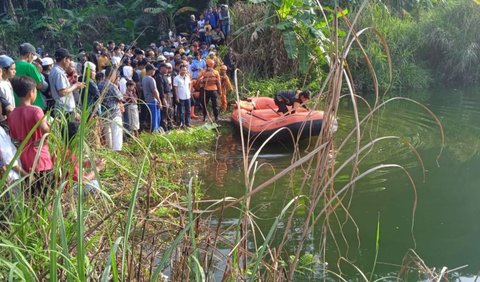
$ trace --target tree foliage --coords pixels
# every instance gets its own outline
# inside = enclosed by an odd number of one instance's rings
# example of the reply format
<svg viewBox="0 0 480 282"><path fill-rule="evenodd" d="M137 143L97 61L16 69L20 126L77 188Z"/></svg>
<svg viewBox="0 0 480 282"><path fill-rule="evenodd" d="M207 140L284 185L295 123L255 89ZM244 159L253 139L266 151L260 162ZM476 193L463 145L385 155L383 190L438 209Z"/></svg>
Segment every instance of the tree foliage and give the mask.
<svg viewBox="0 0 480 282"><path fill-rule="evenodd" d="M4 12L0 18L0 28L2 32L0 40L2 47L10 53L15 52L21 42L29 41L38 46L44 45L48 50L61 46L75 50L81 47L88 47L94 40L114 40L129 43L138 37L138 43L145 44L157 41L167 36L169 28L175 30L180 23L178 15L185 12L197 12L209 5L207 0L198 1L188 0L177 1L169 0L165 1L157 0L81 0L77 1L67 0L24 0L20 1L6 0L0 7L0 12Z"/></svg>
<svg viewBox="0 0 480 282"><path fill-rule="evenodd" d="M368 34L362 38L362 43L376 70L380 84L383 89L390 87L397 91L427 88L443 85L467 85L478 84L480 72L480 59L479 55L480 37L480 7L473 1L452 0L447 3L443 1L419 1L415 9L411 5L409 10L399 14L392 1L391 6L385 5L385 1L373 1L368 4L367 11L360 17L360 26L373 26L384 35L388 43L392 59L393 71L393 80L391 86L386 75L387 64L382 47L373 35ZM356 77L356 88L367 94L372 88L371 78L360 71L366 68L362 53L359 49L354 49L349 58L350 65Z"/></svg>

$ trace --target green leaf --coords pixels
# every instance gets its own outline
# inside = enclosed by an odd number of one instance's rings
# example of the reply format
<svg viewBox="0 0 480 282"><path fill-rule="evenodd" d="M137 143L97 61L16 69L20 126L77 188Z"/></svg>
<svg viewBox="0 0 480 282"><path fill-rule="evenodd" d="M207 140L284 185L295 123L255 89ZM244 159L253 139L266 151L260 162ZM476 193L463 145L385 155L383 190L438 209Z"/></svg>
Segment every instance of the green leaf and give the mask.
<svg viewBox="0 0 480 282"><path fill-rule="evenodd" d="M283 21L279 22L276 26L277 29L281 31L285 31L293 28L293 26L292 22L286 21Z"/></svg>
<svg viewBox="0 0 480 282"><path fill-rule="evenodd" d="M118 278L117 268L116 263L116 254L118 250L118 248L123 237L119 237L114 243L110 250L110 256L107 261L107 263L100 281L104 282L109 281L110 272L113 268L114 274L113 272L114 276ZM116 281L116 280L114 277L114 281Z"/></svg>
<svg viewBox="0 0 480 282"><path fill-rule="evenodd" d="M297 40L296 35L294 31L287 31L282 34L284 44L285 50L286 48L287 54L289 59L294 59L297 55L298 52L297 47Z"/></svg>
<svg viewBox="0 0 480 282"><path fill-rule="evenodd" d="M301 44L298 49L299 51L298 55L299 59L299 69L301 74L303 74L307 73L309 65L309 49L307 45Z"/></svg>
<svg viewBox="0 0 480 282"><path fill-rule="evenodd" d="M308 30L309 32L313 37L322 41L326 40L326 37L323 32L319 29L312 26L308 26Z"/></svg>

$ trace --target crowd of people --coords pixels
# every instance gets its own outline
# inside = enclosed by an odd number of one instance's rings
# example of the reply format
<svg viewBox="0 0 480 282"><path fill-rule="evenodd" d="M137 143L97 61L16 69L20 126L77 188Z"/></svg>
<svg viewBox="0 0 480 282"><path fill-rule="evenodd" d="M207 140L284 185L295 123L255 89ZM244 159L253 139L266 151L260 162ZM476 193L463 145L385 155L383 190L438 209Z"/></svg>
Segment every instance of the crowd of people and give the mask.
<svg viewBox="0 0 480 282"><path fill-rule="evenodd" d="M228 7L223 5L218 8L206 10L196 22L194 14L190 18L191 37L187 38L170 34L169 38L142 48L109 41L106 45L96 40L90 53L83 49L74 54L64 48L59 48L50 53L27 42L19 46L17 59L4 51L0 56L0 177L8 166L14 168L8 172L7 182L11 182L33 171L37 179L46 179L54 164L45 136L50 130L50 120L61 119L68 124L68 141L75 134L83 109L88 110L88 119L98 119L104 144L116 152L122 150L124 136L137 136L141 129L156 133L167 133L172 130L190 128L192 119L219 121L219 113L227 110L227 93L233 90L230 79L236 64L232 50L228 50L225 56L220 57L218 44L223 44L230 34ZM24 143L19 159L12 164L17 147Z"/></svg>

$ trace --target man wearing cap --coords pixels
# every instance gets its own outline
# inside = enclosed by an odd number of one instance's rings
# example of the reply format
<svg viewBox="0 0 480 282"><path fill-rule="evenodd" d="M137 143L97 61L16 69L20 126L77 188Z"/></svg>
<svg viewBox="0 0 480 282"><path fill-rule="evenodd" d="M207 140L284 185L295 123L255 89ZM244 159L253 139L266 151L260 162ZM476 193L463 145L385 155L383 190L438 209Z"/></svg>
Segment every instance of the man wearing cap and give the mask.
<svg viewBox="0 0 480 282"><path fill-rule="evenodd" d="M7 114L13 110L15 106L15 102L12 85L11 85L10 81L15 75L15 63L11 57L4 55L0 55L0 99L4 102L0 102L5 105L5 112L2 114L0 114L0 123L5 122ZM10 107L7 106L10 105Z"/></svg>
<svg viewBox="0 0 480 282"><path fill-rule="evenodd" d="M70 65L72 56L65 48L60 48L55 51L55 59L56 63L53 68L49 76L49 83L52 96L55 101L55 111L62 111L68 114L74 114L75 109L76 107L73 92L84 88L85 84L81 82L77 82L71 85L67 77L66 70Z"/></svg>
<svg viewBox="0 0 480 282"><path fill-rule="evenodd" d="M16 62L15 60L16 68L16 77L23 76L27 76L31 78L35 81L37 90L43 88L43 81L41 75L37 69L32 63L38 56L35 48L32 44L28 43L24 43L20 45L19 51L20 57ZM45 109L45 104L43 100L42 95L37 95L33 105L39 106L40 108ZM19 102L18 98L15 94L15 103L18 104Z"/></svg>

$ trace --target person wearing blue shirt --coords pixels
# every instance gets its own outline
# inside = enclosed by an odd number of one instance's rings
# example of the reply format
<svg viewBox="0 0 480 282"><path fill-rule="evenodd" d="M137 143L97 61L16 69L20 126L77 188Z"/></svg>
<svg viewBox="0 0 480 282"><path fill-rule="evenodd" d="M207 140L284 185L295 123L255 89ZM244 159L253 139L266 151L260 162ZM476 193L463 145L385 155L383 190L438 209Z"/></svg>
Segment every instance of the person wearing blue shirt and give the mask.
<svg viewBox="0 0 480 282"><path fill-rule="evenodd" d="M190 66L190 70L192 77L193 78L197 78L201 70L206 68L206 64L204 60L203 61L202 56L199 52L195 52L195 57L192 62Z"/></svg>
<svg viewBox="0 0 480 282"><path fill-rule="evenodd" d="M212 10L212 8L209 8L206 14L206 19L209 20L210 24L212 27L212 29L215 29L217 26L216 19L214 14Z"/></svg>

